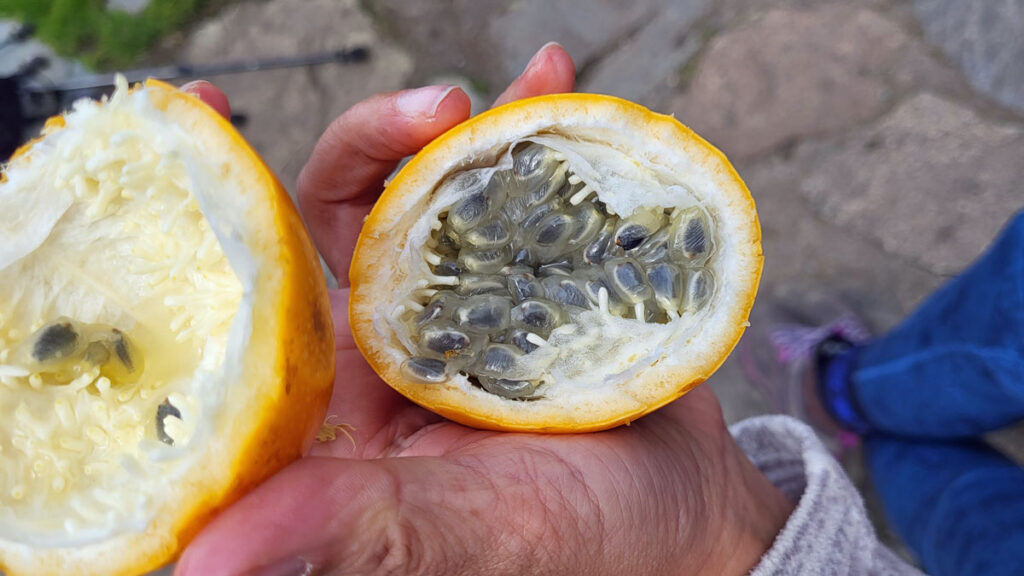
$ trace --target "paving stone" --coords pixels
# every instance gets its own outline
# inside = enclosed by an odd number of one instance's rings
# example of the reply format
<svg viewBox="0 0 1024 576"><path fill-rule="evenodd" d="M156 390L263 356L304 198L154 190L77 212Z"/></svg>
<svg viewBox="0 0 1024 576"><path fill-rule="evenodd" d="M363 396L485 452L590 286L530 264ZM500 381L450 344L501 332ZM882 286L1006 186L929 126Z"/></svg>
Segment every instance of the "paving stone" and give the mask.
<svg viewBox="0 0 1024 576"><path fill-rule="evenodd" d="M361 10L356 0L272 0L268 2L238 4L225 9L221 14L199 26L184 43L181 53L184 60L195 63L208 63L309 54L361 46L370 48L370 60L360 64L330 64L314 67L247 73L211 79L229 95L234 112L246 113L248 120L241 131L264 157L288 189L293 192L295 180L320 135L332 119L356 102L375 93L403 88L412 66L410 58L396 46L379 38L370 20Z"/></svg>
<svg viewBox="0 0 1024 576"><path fill-rule="evenodd" d="M631 100L653 108L660 108L663 104L660 94L673 89L678 72L696 53L703 43L699 33L691 34L691 27L709 10L710 0L693 0L688 2L673 3L666 6L637 32L620 45L606 57L596 62L585 72L578 87L581 91L609 94Z"/></svg>
<svg viewBox="0 0 1024 576"><path fill-rule="evenodd" d="M884 118L825 147L808 147L796 154L806 157L807 173L799 189L828 221L877 241L889 253L906 257L937 274L957 273L978 256L1008 218L1024 204L1020 181L1020 167L1024 165L1024 126L989 121L968 108L925 92L904 102Z"/></svg>
<svg viewBox="0 0 1024 576"><path fill-rule="evenodd" d="M928 39L941 47L951 59L959 65L973 86L1008 107L1024 114L1024 3L1018 1L988 2L973 2L961 0L914 0L915 12Z"/></svg>
<svg viewBox="0 0 1024 576"><path fill-rule="evenodd" d="M887 253L871 238L821 217L800 192L802 182L813 161L809 156L798 158L779 157L737 164L756 201L762 230L765 265L758 300L792 300L792 294L822 292L834 295L864 316L873 330L880 331L890 328L904 317L944 279L922 268L910 259Z"/></svg>
<svg viewBox="0 0 1024 576"><path fill-rule="evenodd" d="M618 0L521 0L511 3L498 0L426 0L415 2L403 0L366 0L367 6L391 37L396 39L416 57L417 65L413 80L420 82L437 75L456 71L475 80L490 97L495 96L520 73L534 52L549 41L558 41L569 51L581 72L611 53L619 45L627 42L657 16L664 6L674 4L669 0L636 0L629 2Z"/></svg>
<svg viewBox="0 0 1024 576"><path fill-rule="evenodd" d="M873 10L842 4L829 4L808 9L780 8L767 11L744 26L719 34L708 46L686 93L680 95L672 109L685 121L732 157L753 156L802 137L818 135L856 125L883 112L899 85L915 82L920 75L913 73L928 60L923 46L900 27Z"/></svg>
<svg viewBox="0 0 1024 576"><path fill-rule="evenodd" d="M660 15L660 9L666 4L666 0L637 0L629 2L618 0L564 0L557 2L546 0L526 0L510 4L507 10L493 18L488 25L490 35L499 47L499 65L508 81L517 76L532 55L541 46L551 40L560 42L575 59L579 70L584 70L593 61L609 54L631 38L647 24ZM679 12L686 13L686 6L681 6Z"/></svg>

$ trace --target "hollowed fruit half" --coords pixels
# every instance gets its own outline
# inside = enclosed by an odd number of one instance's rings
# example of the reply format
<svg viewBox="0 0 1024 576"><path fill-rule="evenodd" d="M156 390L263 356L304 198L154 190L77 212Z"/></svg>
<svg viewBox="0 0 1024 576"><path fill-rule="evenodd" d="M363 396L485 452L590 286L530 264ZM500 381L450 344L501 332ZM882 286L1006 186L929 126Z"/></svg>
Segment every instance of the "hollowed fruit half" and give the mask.
<svg viewBox="0 0 1024 576"><path fill-rule="evenodd" d="M266 167L226 121L194 97L154 81L130 92L123 81L109 102L80 102L70 114L49 121L43 137L21 150L6 168L0 187L0 570L8 574L139 574L168 562L214 512L303 453L323 418L333 379L333 336L326 288L312 247L289 198Z"/></svg>
<svg viewBox="0 0 1024 576"><path fill-rule="evenodd" d="M761 272L760 231L753 201L739 176L721 153L674 119L610 96L561 94L518 101L473 118L431 143L392 180L364 225L351 270L350 318L356 341L371 365L392 387L419 404L459 422L489 429L559 432L598 430L626 423L673 400L706 379L726 358L745 328Z"/></svg>

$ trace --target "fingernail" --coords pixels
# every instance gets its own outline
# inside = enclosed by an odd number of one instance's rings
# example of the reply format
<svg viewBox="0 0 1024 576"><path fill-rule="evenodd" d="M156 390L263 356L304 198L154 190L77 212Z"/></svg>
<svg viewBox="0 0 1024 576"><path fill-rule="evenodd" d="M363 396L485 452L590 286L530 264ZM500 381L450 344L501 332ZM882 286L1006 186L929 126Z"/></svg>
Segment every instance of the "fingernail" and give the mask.
<svg viewBox="0 0 1024 576"><path fill-rule="evenodd" d="M404 115L411 117L434 116L438 108L450 92L454 90L455 86L436 85L403 91L397 98L396 105L399 112Z"/></svg>
<svg viewBox="0 0 1024 576"><path fill-rule="evenodd" d="M300 558L292 558L266 566L260 567L246 573L246 576L311 576L313 569L313 565L309 562Z"/></svg>
<svg viewBox="0 0 1024 576"><path fill-rule="evenodd" d="M208 86L212 85L207 81L203 80L195 80L184 85L180 88L183 92L199 95L200 87L204 86Z"/></svg>
<svg viewBox="0 0 1024 576"><path fill-rule="evenodd" d="M524 74L528 71L539 62L539 57L548 47L553 46L562 46L557 42L551 41L542 46L534 55L528 63L524 69Z"/></svg>

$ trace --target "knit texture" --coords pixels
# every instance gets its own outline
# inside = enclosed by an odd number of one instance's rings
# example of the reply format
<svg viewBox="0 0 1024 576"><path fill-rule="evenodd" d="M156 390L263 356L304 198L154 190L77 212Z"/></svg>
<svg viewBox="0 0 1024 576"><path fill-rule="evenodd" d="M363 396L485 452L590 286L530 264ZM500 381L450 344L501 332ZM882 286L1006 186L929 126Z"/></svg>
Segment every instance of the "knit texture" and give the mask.
<svg viewBox="0 0 1024 576"><path fill-rule="evenodd" d="M730 430L741 448L759 470L797 506L772 546L752 572L750 576L819 575L852 576L884 575L921 576L921 572L904 562L879 542L859 494L839 464L831 455L809 427L788 416L763 416L745 420L732 426Z"/></svg>

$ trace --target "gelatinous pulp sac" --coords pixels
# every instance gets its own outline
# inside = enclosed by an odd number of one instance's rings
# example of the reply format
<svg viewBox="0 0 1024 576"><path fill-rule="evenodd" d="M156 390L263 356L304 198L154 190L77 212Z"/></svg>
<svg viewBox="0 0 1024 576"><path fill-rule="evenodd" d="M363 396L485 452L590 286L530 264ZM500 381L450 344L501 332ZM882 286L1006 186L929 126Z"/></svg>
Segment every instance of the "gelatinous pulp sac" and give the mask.
<svg viewBox="0 0 1024 576"><path fill-rule="evenodd" d="M441 213L422 252L434 277L426 282L427 290L412 295L402 323L409 328L416 350L401 366L404 377L423 383L441 383L460 370L486 391L508 399L535 399L544 379L522 377L524 359L530 359L555 329L573 321L574 315L588 309L642 322L667 323L707 306L716 284L707 264L715 249L706 212L699 205L680 208L639 207L631 214L620 216L614 214L570 168L563 154L538 143L522 143L512 151L512 168L495 171L487 182L473 182L469 172L457 172L440 185L471 183L471 191Z"/></svg>

